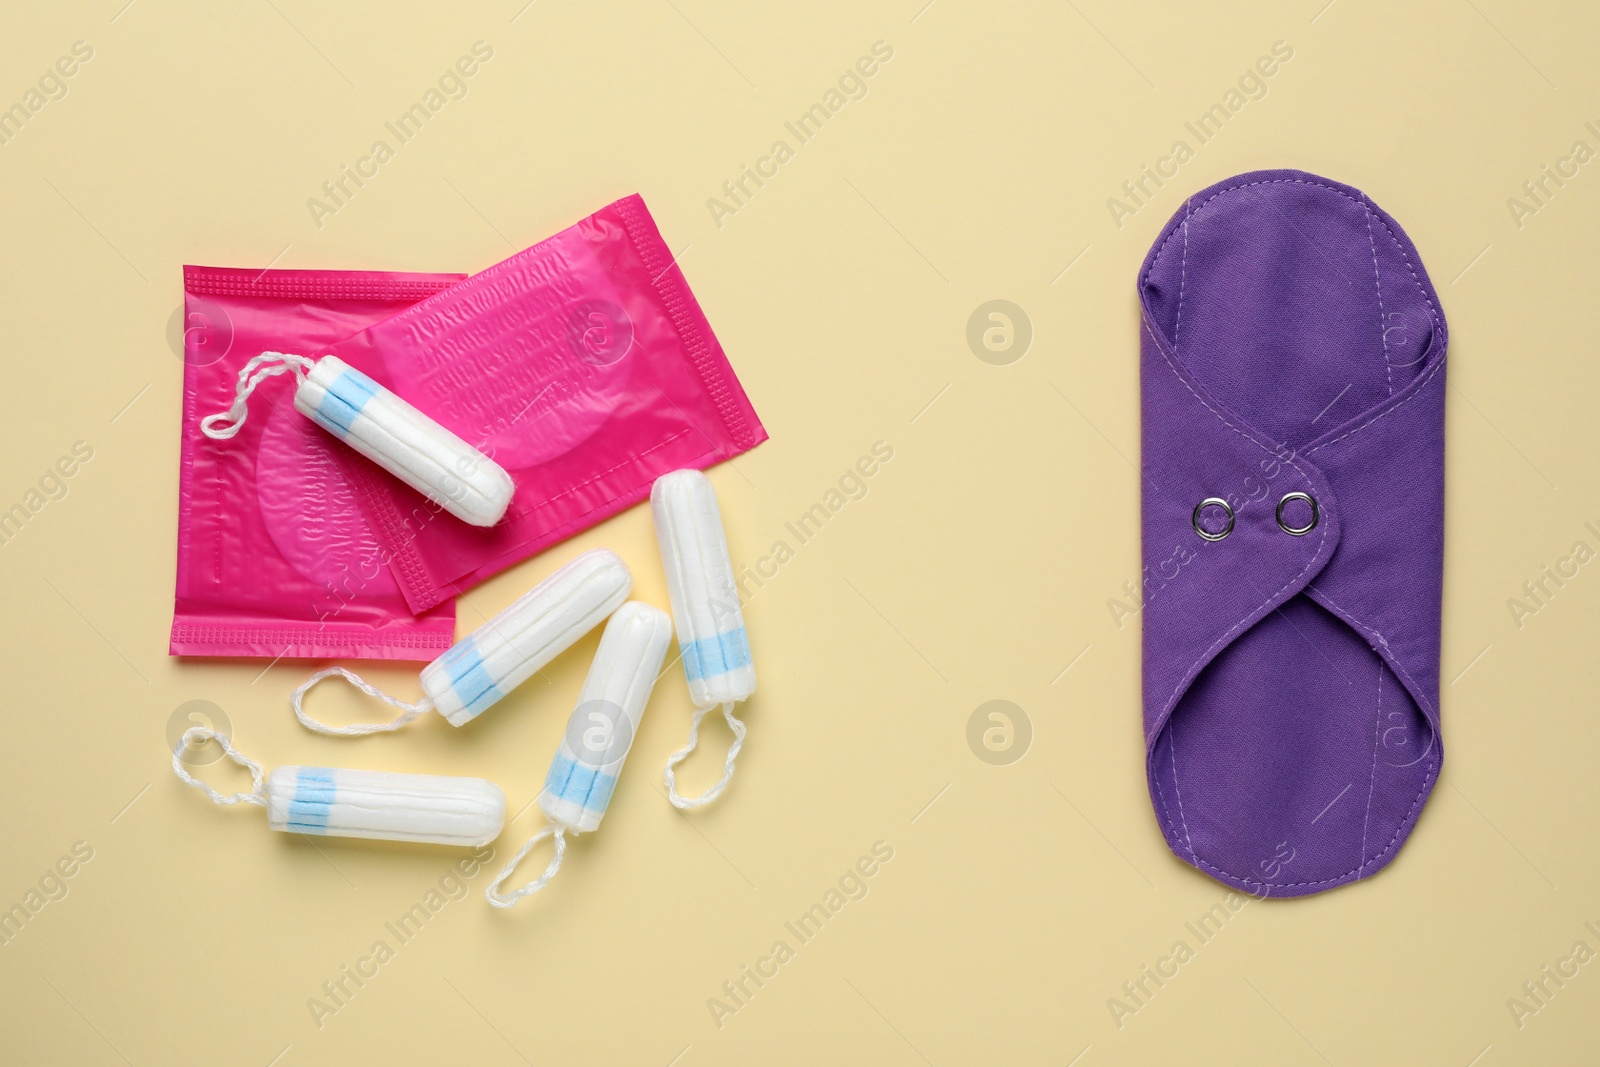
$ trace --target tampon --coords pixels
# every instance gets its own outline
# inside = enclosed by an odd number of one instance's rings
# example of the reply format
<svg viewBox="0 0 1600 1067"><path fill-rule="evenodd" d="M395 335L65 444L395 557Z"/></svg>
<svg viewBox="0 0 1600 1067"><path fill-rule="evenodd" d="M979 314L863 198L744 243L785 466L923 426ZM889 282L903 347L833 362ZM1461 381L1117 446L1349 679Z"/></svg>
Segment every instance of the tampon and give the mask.
<svg viewBox="0 0 1600 1067"><path fill-rule="evenodd" d="M669 759L664 774L670 801L679 808L692 808L716 799L728 785L747 730L733 714L734 705L749 698L755 690L755 673L719 508L710 480L698 470L679 470L660 477L651 490L652 513L670 597L684 672L695 709L688 744ZM734 735L721 780L697 798L682 798L676 790L674 767L695 749L701 718L719 705Z"/></svg>
<svg viewBox="0 0 1600 1067"><path fill-rule="evenodd" d="M499 787L484 779L293 766L277 767L264 782L260 765L237 753L226 736L203 726L187 729L173 754L173 770L180 780L205 792L216 803L227 805L243 802L267 808L269 828L282 832L464 846L484 845L498 836L505 822L505 796ZM228 758L249 770L253 781L252 792L226 796L191 776L181 762L190 746L215 738Z"/></svg>
<svg viewBox="0 0 1600 1067"><path fill-rule="evenodd" d="M505 796L499 787L483 779L307 767L287 766L274 769L267 780L269 827L279 831L336 836L474 846L485 844L499 835L505 820Z"/></svg>
<svg viewBox="0 0 1600 1067"><path fill-rule="evenodd" d="M614 614L606 628L537 803L552 821L575 834L598 829L672 638L672 623L663 611L640 602L628 602Z"/></svg>
<svg viewBox="0 0 1600 1067"><path fill-rule="evenodd" d="M507 907L542 888L558 870L565 850L565 835L595 831L601 823L672 638L672 622L663 611L639 602L627 602L616 612L607 625L537 802L550 824L529 840L486 890L486 898L496 907ZM502 896L498 888L537 842L548 836L555 838L555 855L543 876L524 887Z"/></svg>
<svg viewBox="0 0 1600 1067"><path fill-rule="evenodd" d="M202 433L219 440L234 437L245 421L249 396L264 379L284 373L294 373L298 383L293 402L296 410L452 514L471 525L493 527L506 513L515 487L510 477L497 463L375 381L331 354L316 360L293 354L266 352L251 359L241 371L233 405L227 412L207 416L201 423Z"/></svg>
<svg viewBox="0 0 1600 1067"><path fill-rule="evenodd" d="M429 710L435 710L456 727L477 717L604 620L626 600L632 585L631 573L621 559L609 550L596 549L580 554L424 668L420 680L425 695L417 703L406 703L384 693L341 666L318 671L294 692L291 705L302 724L316 732L338 735L361 735L397 729ZM402 710L402 714L389 723L331 727L308 716L303 709L304 694L319 681L337 673L354 686Z"/></svg>

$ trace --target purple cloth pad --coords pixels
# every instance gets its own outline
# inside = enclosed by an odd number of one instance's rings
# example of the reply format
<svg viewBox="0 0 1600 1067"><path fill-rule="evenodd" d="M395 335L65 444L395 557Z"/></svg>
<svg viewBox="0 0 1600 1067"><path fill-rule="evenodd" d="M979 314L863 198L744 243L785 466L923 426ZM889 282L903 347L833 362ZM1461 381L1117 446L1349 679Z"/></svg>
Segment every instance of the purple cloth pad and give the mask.
<svg viewBox="0 0 1600 1067"><path fill-rule="evenodd" d="M1416 249L1394 220L1359 190L1298 170L1240 174L1191 196L1163 230L1141 269L1142 539L1144 569L1143 684L1148 784L1160 826L1173 853L1222 882L1258 896L1303 896L1371 875L1392 860L1419 817L1442 766L1439 705L1446 323Z"/></svg>

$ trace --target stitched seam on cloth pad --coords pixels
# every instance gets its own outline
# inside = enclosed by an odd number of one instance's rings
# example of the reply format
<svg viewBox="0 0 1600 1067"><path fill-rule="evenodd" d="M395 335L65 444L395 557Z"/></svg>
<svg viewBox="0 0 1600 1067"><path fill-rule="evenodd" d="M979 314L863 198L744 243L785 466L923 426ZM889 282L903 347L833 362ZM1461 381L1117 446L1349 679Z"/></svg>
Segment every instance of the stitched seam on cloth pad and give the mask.
<svg viewBox="0 0 1600 1067"><path fill-rule="evenodd" d="M1379 631L1359 621L1352 613L1332 602L1323 589L1319 587L1308 587L1340 618L1356 629L1376 637L1381 647L1386 649L1390 647L1386 637ZM1404 665L1397 661L1390 667L1412 684L1419 692L1425 708L1436 716L1441 713L1427 698L1426 691L1406 669Z"/></svg>
<svg viewBox="0 0 1600 1067"><path fill-rule="evenodd" d="M1360 203L1343 190L1321 181L1310 181L1303 179L1280 178L1253 182L1227 187L1214 193L1186 216L1186 221L1212 201L1225 194L1256 186L1276 184L1298 184L1319 187L1335 193L1355 203ZM1417 288L1430 310L1430 315L1439 325L1443 325L1442 314L1424 289L1402 244L1387 220L1380 218L1381 223L1400 253ZM1151 265L1139 279L1142 286L1147 280L1167 242L1176 231L1170 231L1162 240L1151 260Z"/></svg>
<svg viewBox="0 0 1600 1067"><path fill-rule="evenodd" d="M1177 352L1181 330L1181 316L1186 286L1186 257L1189 240L1188 230L1192 199L1185 199L1185 215L1181 227L1183 234L1180 258L1180 289L1172 345Z"/></svg>
<svg viewBox="0 0 1600 1067"><path fill-rule="evenodd" d="M1381 736L1383 719L1381 701L1384 663L1380 655L1378 671L1376 720L1374 730L1374 741L1372 752L1371 768L1369 774L1369 795L1364 814L1360 856L1362 868L1366 862L1366 845L1371 809L1375 793L1377 755Z"/></svg>
<svg viewBox="0 0 1600 1067"><path fill-rule="evenodd" d="M1429 765L1429 772L1411 807L1382 851L1373 856L1371 860L1341 874L1322 879L1287 883L1275 883L1260 881L1230 872L1218 866L1196 859L1197 865L1243 882L1251 883L1266 888L1293 888L1307 886L1331 885L1342 881L1370 866L1375 870L1380 864L1397 846L1399 837L1407 825L1411 823L1439 770L1439 758L1437 754Z"/></svg>
<svg viewBox="0 0 1600 1067"><path fill-rule="evenodd" d="M1365 422L1353 427L1337 437L1308 449L1305 454L1310 455L1334 444L1372 425L1385 416L1403 407L1420 394L1426 385L1446 364L1447 359L1442 356L1419 382L1412 393L1393 406L1378 412Z"/></svg>
<svg viewBox="0 0 1600 1067"><path fill-rule="evenodd" d="M1172 813L1170 806L1167 802L1160 780L1159 774L1155 774L1153 778L1161 805L1162 814L1165 819L1162 826L1163 836L1166 837L1168 825L1172 823L1171 817ZM1192 860L1196 863L1200 862L1190 843L1189 849ZM1176 852L1176 841L1169 841L1170 844ZM1185 825L1185 832L1187 835L1187 829Z"/></svg>
<svg viewBox="0 0 1600 1067"><path fill-rule="evenodd" d="M1176 759L1175 725L1169 717L1167 731L1168 735L1170 760L1174 779L1174 792L1178 801L1180 820L1184 828L1185 840L1192 858L1198 861L1198 857L1192 843L1181 798L1181 788L1179 782L1179 774Z"/></svg>
<svg viewBox="0 0 1600 1067"><path fill-rule="evenodd" d="M1365 214L1374 270L1376 291L1379 311L1380 340L1388 387L1388 392L1391 397L1394 391L1392 368L1388 355L1387 340L1386 317L1381 288L1381 277L1372 227L1372 214L1369 204L1370 199L1364 196L1362 206Z"/></svg>

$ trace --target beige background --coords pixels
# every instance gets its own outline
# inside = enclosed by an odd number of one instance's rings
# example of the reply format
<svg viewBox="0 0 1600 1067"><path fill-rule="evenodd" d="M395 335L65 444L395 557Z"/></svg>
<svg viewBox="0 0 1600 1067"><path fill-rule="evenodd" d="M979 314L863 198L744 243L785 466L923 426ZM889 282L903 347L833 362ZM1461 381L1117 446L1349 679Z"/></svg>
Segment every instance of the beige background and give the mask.
<svg viewBox="0 0 1600 1067"><path fill-rule="evenodd" d="M5 385L0 433L0 509L18 502L77 440L95 455L0 553L5 595L2 909L21 901L78 841L94 855L0 952L0 1048L7 1063L853 1063L1583 1064L1600 1057L1600 964L1587 965L1519 1029L1506 1002L1600 927L1595 643L1600 564L1589 564L1519 628L1506 603L1581 540L1600 549L1593 291L1600 164L1588 164L1519 228L1506 201L1600 126L1593 5L1347 0L1274 3L997 5L955 0L769 5L680 0L331 6L291 0L229 4L97 0L0 15L0 105L19 100L80 39L94 55L0 152ZM164 748L168 719L188 700L214 701L258 760L484 775L504 785L515 813L534 796L585 669L592 638L470 730L426 725L362 743L315 737L293 724L286 697L308 666L169 660L182 364L168 341L185 263L476 271L633 190L648 201L773 437L714 476L737 560L754 562L878 440L895 458L747 606L762 689L747 710L752 736L726 802L685 819L660 794L659 767L687 730L688 696L676 674L660 686L602 833L577 841L551 889L508 914L482 903L483 873L319 1028L306 1004L446 874L454 853L272 835L258 810L218 810L171 777ZM1446 771L1409 845L1379 877L1312 899L1249 905L1204 947L1184 929L1226 892L1167 853L1141 775L1138 623L1118 627L1107 605L1139 571L1135 268L1185 194L1240 170L1297 166L1364 188L1410 231L1441 293L1452 328L1444 658ZM477 78L319 229L305 204L479 39L495 50ZM718 226L706 204L880 39L894 58L752 199ZM480 588L459 611L464 633L580 549L606 544L631 561L640 597L666 604L648 515L638 508ZM1119 229L1106 205L1279 40L1294 58ZM995 297L1025 308L1035 336L1021 361L994 367L968 350L967 317ZM968 717L995 698L1020 706L1034 734L1022 759L994 767L968 748ZM784 930L880 840L894 856L811 943ZM1120 1029L1106 1002L1183 938L1196 956ZM783 938L794 957L719 1028L706 1003ZM508 825L493 867L541 823L533 809ZM391 665L368 676L409 695L416 668ZM329 717L373 712L328 693Z"/></svg>

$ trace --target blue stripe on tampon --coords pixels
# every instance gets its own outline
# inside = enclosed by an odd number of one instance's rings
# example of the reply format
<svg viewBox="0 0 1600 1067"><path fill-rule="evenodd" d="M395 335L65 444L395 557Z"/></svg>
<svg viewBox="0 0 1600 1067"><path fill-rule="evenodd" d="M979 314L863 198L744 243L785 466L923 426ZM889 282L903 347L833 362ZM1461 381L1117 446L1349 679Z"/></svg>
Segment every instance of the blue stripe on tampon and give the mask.
<svg viewBox="0 0 1600 1067"><path fill-rule="evenodd" d="M325 833L336 792L332 770L319 768L305 768L297 771L294 793L290 801L286 825L288 829L306 833Z"/></svg>
<svg viewBox="0 0 1600 1067"><path fill-rule="evenodd" d="M576 764L569 758L563 754L558 752L548 772L545 784L545 790L557 797L563 797Z"/></svg>
<svg viewBox="0 0 1600 1067"><path fill-rule="evenodd" d="M470 635L440 658L447 672L451 688L473 718L504 696L485 666L482 655Z"/></svg>
<svg viewBox="0 0 1600 1067"><path fill-rule="evenodd" d="M564 789L573 767L573 761L558 752L548 772L544 786L545 790L559 796Z"/></svg>
<svg viewBox="0 0 1600 1067"><path fill-rule="evenodd" d="M748 665L753 661L745 629L741 627L735 630L729 631L682 646L682 660L686 676L690 681L721 675Z"/></svg>
<svg viewBox="0 0 1600 1067"><path fill-rule="evenodd" d="M545 790L560 800L573 802L596 814L604 813L616 785L616 777L576 762L563 753L557 755L547 776Z"/></svg>
<svg viewBox="0 0 1600 1067"><path fill-rule="evenodd" d="M329 385L316 410L317 421L341 437L348 433L351 425L366 404L382 387L367 376L353 369L346 369Z"/></svg>
<svg viewBox="0 0 1600 1067"><path fill-rule="evenodd" d="M603 774L596 774L585 801L586 810L599 814L604 814L609 802L616 783L615 776Z"/></svg>
<svg viewBox="0 0 1600 1067"><path fill-rule="evenodd" d="M558 754L552 765L546 785L559 799L584 804L596 774L594 769L580 764L563 754Z"/></svg>

